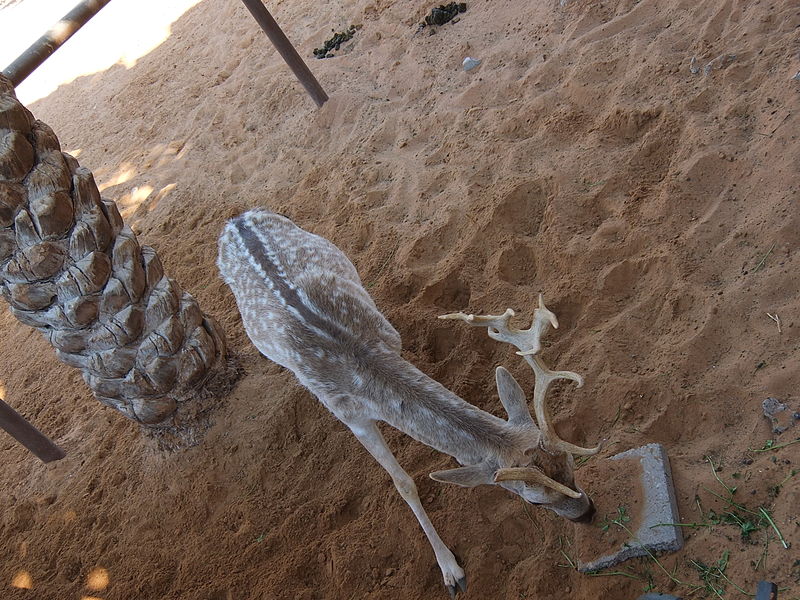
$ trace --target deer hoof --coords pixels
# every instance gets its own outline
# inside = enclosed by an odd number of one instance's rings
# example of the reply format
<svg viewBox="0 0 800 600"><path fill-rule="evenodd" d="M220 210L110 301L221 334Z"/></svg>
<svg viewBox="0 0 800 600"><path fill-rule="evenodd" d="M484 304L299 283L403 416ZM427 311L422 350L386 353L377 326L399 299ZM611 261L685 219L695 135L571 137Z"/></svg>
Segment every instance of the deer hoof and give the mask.
<svg viewBox="0 0 800 600"><path fill-rule="evenodd" d="M466 575L456 581L456 583L452 585L446 585L446 587L451 599L455 599L456 595L459 591L465 593L467 589L467 582Z"/></svg>

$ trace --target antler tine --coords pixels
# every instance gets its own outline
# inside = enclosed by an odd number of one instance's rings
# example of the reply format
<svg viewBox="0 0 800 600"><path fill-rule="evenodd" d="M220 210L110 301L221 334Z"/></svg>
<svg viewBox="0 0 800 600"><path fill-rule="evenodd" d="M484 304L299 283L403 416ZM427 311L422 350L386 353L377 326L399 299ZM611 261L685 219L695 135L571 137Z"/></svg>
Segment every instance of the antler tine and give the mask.
<svg viewBox="0 0 800 600"><path fill-rule="evenodd" d="M508 322L516 314L510 307L501 315L480 315L466 314L462 312L442 315L438 319L449 319L462 320L471 326L488 327L488 335L495 340L512 344L523 354L537 354L541 348L540 338L546 330L548 324L558 329L558 322L554 314L545 307L542 294L539 294L539 307L535 309L533 322L530 328L526 330L521 330L511 327Z"/></svg>
<svg viewBox="0 0 800 600"><path fill-rule="evenodd" d="M510 327L509 322L516 312L509 308L501 315L487 315L481 316L460 312L440 316L439 319L451 319L462 320L470 325L488 327L488 335L495 340L509 343L519 348L517 354L523 357L533 369L535 377L534 396L534 410L538 424L542 434L541 440L542 446L551 451L562 451L577 455L587 455L596 454L601 448L600 444L594 448L584 448L569 443L559 438L551 425L551 417L545 402L545 395L551 383L558 379L568 379L576 382L579 389L583 384L583 378L576 373L568 371L551 371L537 355L541 348L540 338L545 332L548 325L558 329L558 321L554 313L545 306L542 293L538 295L538 306L535 310L531 327L525 331Z"/></svg>
<svg viewBox="0 0 800 600"><path fill-rule="evenodd" d="M593 448L586 448L575 445L560 439L551 425L551 415L545 400L546 393L551 383L559 379L565 379L575 381L578 389L583 386L583 379L579 374L569 371L552 371L544 363L540 357L529 354L519 353L533 369L535 378L533 404L537 422L542 434L542 446L551 451L559 450L576 455L592 455L598 453L603 446L599 445Z"/></svg>
<svg viewBox="0 0 800 600"><path fill-rule="evenodd" d="M580 498L582 494L560 483L549 477L539 469L530 467L501 468L494 474L494 482L513 481L523 481L527 483L539 484L554 490L571 498Z"/></svg>

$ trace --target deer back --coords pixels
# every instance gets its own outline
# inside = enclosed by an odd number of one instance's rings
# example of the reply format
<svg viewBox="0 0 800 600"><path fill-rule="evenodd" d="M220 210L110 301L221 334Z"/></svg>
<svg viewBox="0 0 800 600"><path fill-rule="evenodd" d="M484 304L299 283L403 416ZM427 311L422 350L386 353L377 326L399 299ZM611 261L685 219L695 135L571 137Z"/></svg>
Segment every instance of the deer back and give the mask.
<svg viewBox="0 0 800 600"><path fill-rule="evenodd" d="M233 291L248 335L256 347L267 357L293 371L304 384L335 381L334 374L376 343L397 350L401 347L399 335L378 310L362 285L355 267L339 249L325 239L299 228L287 218L265 210L251 210L229 221L224 228L219 241L218 267L223 278Z"/></svg>

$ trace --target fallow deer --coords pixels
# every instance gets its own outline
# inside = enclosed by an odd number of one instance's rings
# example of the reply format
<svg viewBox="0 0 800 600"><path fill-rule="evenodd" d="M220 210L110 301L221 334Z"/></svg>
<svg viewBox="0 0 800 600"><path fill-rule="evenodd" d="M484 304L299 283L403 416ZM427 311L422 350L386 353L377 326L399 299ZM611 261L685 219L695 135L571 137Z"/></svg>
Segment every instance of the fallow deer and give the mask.
<svg viewBox="0 0 800 600"><path fill-rule="evenodd" d="M264 210L251 210L227 222L219 240L218 266L224 280L232 289L248 336L263 355L290 370L349 429L392 478L396 488L416 516L431 545L451 597L467 588L464 571L438 534L420 502L414 482L396 460L375 423L381 420L425 444L456 459L463 466L429 474L434 480L469 487L484 484L498 484L533 504L541 505L572 521L589 520L594 512L593 502L573 481L573 455L595 454L600 448L581 448L558 438L544 400L548 386L556 379L569 379L582 386L582 378L574 372L550 370L539 356L541 338L548 326L559 327L555 315L545 307L541 295L529 330L511 328L512 309L499 316L445 315L439 318L463 320L471 325L487 327L491 338L514 345L534 371L534 423L522 389L503 366L496 369L497 392L509 418L505 421L466 402L401 358L401 338L363 287L354 265L328 240L305 231L283 216Z"/></svg>

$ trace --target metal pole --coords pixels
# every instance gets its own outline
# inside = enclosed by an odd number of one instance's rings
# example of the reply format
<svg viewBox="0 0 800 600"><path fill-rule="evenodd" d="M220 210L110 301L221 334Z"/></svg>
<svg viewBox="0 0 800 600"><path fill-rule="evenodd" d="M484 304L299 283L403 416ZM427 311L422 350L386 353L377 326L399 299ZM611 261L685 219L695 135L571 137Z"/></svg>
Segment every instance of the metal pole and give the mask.
<svg viewBox="0 0 800 600"><path fill-rule="evenodd" d="M328 96L274 19L269 13L261 0L242 0L246 6L295 75L319 108L328 100Z"/></svg>
<svg viewBox="0 0 800 600"><path fill-rule="evenodd" d="M65 454L62 450L0 398L0 428L4 429L15 439L45 463L50 462L64 458Z"/></svg>
<svg viewBox="0 0 800 600"><path fill-rule="evenodd" d="M105 6L111 0L84 0L63 17L44 35L7 67L3 70L3 74L9 79L15 87L23 81L65 42Z"/></svg>

